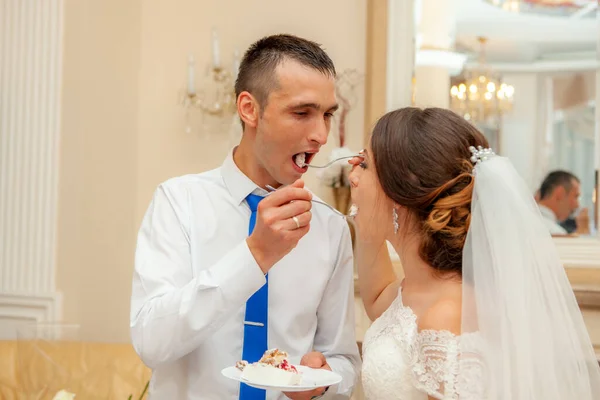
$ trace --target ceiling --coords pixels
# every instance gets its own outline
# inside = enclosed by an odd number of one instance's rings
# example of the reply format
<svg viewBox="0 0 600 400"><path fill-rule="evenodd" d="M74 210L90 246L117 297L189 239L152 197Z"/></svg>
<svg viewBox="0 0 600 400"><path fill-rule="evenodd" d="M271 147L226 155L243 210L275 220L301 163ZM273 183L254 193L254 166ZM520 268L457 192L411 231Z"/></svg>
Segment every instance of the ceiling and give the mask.
<svg viewBox="0 0 600 400"><path fill-rule="evenodd" d="M553 62L559 60L564 63L597 60L597 49L600 30L597 15L597 2L593 0L564 1L552 0L524 0L518 12L514 7L507 7L503 0L458 0L455 15L455 47L458 52L469 54L469 59L476 61L480 47L477 36L488 38L485 47L486 59L490 64L499 63L523 64L546 61ZM570 3L562 6L560 14L555 8L540 8L540 3Z"/></svg>

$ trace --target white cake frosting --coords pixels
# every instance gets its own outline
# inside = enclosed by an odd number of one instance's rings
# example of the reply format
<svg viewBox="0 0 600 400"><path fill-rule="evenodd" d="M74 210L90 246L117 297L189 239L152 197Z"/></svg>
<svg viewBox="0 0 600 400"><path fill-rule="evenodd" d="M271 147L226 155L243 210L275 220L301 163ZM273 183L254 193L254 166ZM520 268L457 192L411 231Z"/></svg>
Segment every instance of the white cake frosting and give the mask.
<svg viewBox="0 0 600 400"><path fill-rule="evenodd" d="M242 379L258 384L273 386L287 386L298 385L301 380L301 376L298 372L287 371L267 364L253 363L245 367L242 373Z"/></svg>
<svg viewBox="0 0 600 400"><path fill-rule="evenodd" d="M262 385L277 386L287 386L298 385L302 379L301 375L294 366L290 364L287 358L287 353L276 349L271 349L264 353L263 357L256 363L249 364L244 361L237 363L236 367L242 370L241 378L250 382Z"/></svg>

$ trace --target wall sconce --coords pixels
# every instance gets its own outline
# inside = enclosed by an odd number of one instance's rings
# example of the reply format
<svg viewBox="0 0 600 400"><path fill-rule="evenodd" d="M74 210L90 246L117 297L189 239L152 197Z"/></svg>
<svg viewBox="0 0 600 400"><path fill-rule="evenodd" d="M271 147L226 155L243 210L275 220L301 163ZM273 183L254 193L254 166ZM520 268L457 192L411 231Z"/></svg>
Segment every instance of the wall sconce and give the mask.
<svg viewBox="0 0 600 400"><path fill-rule="evenodd" d="M234 52L232 69L227 69L221 64L219 42L217 31L213 28L212 35L212 63L208 65L198 87L196 87L195 76L196 69L194 56L190 53L188 61L187 87L182 102L184 108L187 112L187 121L186 132L191 132L190 112L198 110L202 118L202 127L204 131L211 130L221 130L232 123L232 117L236 117L236 99L234 86L239 67L240 59L238 50Z"/></svg>

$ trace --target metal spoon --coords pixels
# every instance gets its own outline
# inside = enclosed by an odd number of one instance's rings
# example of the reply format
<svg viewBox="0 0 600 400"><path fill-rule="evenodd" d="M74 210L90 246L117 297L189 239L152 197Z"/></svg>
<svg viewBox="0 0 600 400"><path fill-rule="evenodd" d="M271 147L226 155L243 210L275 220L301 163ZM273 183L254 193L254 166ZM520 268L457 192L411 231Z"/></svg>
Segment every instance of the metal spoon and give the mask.
<svg viewBox="0 0 600 400"><path fill-rule="evenodd" d="M318 200L312 199L311 201L325 206L331 209L333 212L347 220L351 219L354 215L346 215L342 213L330 205L324 202ZM272 192L274 192L278 190L269 185L266 185L266 188Z"/></svg>
<svg viewBox="0 0 600 400"><path fill-rule="evenodd" d="M318 166L310 164L306 164L305 162L304 166L307 166L313 168L326 168L335 163L338 161L346 159L351 159L357 157L362 157L362 155L358 154L355 155L347 156L336 159L322 166Z"/></svg>

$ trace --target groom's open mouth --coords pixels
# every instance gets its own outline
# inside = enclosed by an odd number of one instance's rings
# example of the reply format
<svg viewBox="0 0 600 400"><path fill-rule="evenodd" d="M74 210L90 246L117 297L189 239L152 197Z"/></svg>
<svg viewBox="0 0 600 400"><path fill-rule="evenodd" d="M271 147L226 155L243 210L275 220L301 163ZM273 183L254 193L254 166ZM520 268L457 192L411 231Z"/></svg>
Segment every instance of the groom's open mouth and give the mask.
<svg viewBox="0 0 600 400"><path fill-rule="evenodd" d="M315 152L302 152L296 154L292 156L292 162L294 167L297 172L304 173L308 170L308 165L317 153Z"/></svg>

